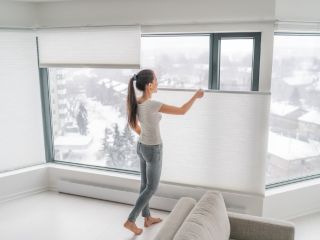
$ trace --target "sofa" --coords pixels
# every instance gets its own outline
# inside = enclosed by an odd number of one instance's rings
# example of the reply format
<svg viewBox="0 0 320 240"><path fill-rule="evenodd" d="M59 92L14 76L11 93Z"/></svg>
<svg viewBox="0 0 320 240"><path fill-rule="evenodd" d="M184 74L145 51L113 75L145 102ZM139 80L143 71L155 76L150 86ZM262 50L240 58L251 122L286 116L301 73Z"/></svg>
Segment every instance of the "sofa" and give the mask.
<svg viewBox="0 0 320 240"><path fill-rule="evenodd" d="M198 202L194 199L189 197L181 197L162 225L160 229L153 240L230 240L228 239L237 240L294 240L295 227L293 223L286 221L244 214L228 212L225 205L221 192L211 191L207 191Z"/></svg>

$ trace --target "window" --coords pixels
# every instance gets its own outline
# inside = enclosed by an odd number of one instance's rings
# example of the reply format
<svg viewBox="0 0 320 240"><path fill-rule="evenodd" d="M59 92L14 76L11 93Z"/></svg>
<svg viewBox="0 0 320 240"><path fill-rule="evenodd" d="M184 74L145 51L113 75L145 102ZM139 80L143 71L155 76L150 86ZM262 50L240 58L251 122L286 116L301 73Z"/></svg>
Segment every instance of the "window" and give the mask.
<svg viewBox="0 0 320 240"><path fill-rule="evenodd" d="M211 38L212 46L212 61L211 80L212 84L211 88L229 91L259 91L259 75L260 55L261 33L219 33L217 34L213 34Z"/></svg>
<svg viewBox="0 0 320 240"><path fill-rule="evenodd" d="M47 127L45 132L47 161L58 161L62 163L91 166L95 168L106 168L118 171L139 172L139 160L136 153L136 144L138 137L126 124L126 99L128 83L131 76L139 70L128 69L114 69L74 67L70 68L61 66L61 67L40 68L40 72L43 83L42 89L44 97ZM255 62L259 63L254 46L259 45L255 38L260 33L244 34L211 34L142 35L141 44L141 58L142 68L150 68L154 70L158 77L159 88L206 89L236 90L247 91L253 90L254 74L257 70ZM215 64L216 59L220 59L219 64ZM215 76L213 72L220 73Z"/></svg>
<svg viewBox="0 0 320 240"><path fill-rule="evenodd" d="M142 39L142 67L154 69L157 74L159 87L168 88L199 88L206 89L208 88L209 66L209 57L210 39L209 35L164 35L145 35Z"/></svg>
<svg viewBox="0 0 320 240"><path fill-rule="evenodd" d="M260 44L261 40L261 33L216 33L212 34L198 34L162 35L144 35L142 39L142 64L143 68L152 68L157 72L159 83L159 87L170 88L196 88L211 89L231 91L258 91L259 85Z"/></svg>
<svg viewBox="0 0 320 240"><path fill-rule="evenodd" d="M137 140L137 135L130 130L126 123L126 98L128 81L135 71L131 70L107 69L72 68L50 68L48 75L49 79L51 119L53 140L53 148L54 160L72 163L76 163L124 170L139 171L139 162L135 150L135 144Z"/></svg>
<svg viewBox="0 0 320 240"><path fill-rule="evenodd" d="M320 92L320 35L281 34L276 34L274 40L274 53L271 94L269 141L267 164L267 183L269 187L306 178L313 177L320 173L320 100L319 96Z"/></svg>

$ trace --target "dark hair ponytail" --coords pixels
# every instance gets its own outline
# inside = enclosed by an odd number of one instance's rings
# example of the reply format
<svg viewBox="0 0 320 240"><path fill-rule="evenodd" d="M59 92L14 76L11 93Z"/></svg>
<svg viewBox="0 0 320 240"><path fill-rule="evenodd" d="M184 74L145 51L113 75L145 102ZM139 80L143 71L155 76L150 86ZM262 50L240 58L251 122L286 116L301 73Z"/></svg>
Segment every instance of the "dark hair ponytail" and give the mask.
<svg viewBox="0 0 320 240"><path fill-rule="evenodd" d="M138 105L137 101L133 82L136 81L136 87L141 91L145 91L146 87L147 84L152 83L152 82L154 78L154 73L152 70L148 69L143 69L145 70L141 70L138 74L135 74L132 78L131 77L128 85L127 106L128 123L132 128L136 128L137 124L137 111Z"/></svg>
<svg viewBox="0 0 320 240"><path fill-rule="evenodd" d="M137 101L134 87L133 82L135 80L134 77L132 77L129 82L128 88L127 103L127 107L128 121L129 125L133 128L135 128L137 124Z"/></svg>

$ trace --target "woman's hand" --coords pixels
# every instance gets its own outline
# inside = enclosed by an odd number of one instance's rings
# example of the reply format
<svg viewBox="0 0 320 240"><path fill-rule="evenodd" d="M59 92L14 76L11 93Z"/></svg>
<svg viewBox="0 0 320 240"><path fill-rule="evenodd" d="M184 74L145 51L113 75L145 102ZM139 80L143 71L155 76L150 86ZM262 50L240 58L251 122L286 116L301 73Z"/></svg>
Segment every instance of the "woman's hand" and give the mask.
<svg viewBox="0 0 320 240"><path fill-rule="evenodd" d="M198 89L195 94L194 93L195 98L202 98L204 94L204 91L202 89Z"/></svg>

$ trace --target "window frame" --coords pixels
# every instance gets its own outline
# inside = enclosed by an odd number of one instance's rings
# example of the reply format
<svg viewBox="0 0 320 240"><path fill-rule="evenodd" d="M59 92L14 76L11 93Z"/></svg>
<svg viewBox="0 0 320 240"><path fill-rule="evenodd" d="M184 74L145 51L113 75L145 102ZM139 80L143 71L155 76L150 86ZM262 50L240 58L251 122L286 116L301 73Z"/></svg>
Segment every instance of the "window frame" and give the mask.
<svg viewBox="0 0 320 240"><path fill-rule="evenodd" d="M211 89L220 90L220 67L221 45L221 39L244 39L248 38L253 39L253 48L252 67L251 84L250 91L259 91L259 82L260 66L261 44L261 32L236 32L232 33L228 32L229 33L217 33L211 34L210 43L211 41L210 47L212 48L211 53L211 62L212 60L210 75L211 75L210 80L211 85L209 85Z"/></svg>

